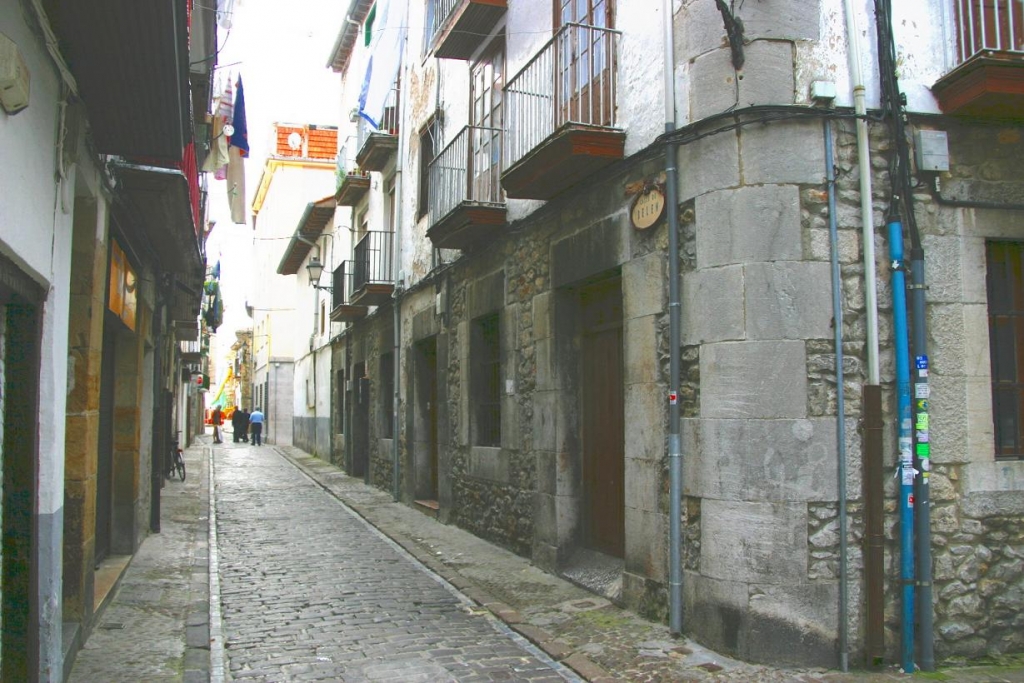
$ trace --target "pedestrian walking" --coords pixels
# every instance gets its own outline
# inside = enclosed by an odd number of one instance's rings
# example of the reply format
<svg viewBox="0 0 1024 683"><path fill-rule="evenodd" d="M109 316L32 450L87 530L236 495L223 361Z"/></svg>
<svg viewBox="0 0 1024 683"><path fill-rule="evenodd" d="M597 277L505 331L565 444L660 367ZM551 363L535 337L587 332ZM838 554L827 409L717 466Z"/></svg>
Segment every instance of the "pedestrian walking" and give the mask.
<svg viewBox="0 0 1024 683"><path fill-rule="evenodd" d="M213 427L214 444L218 444L222 443L220 431L220 427L223 421L223 416L219 406L215 406L211 415L211 420Z"/></svg>
<svg viewBox="0 0 1024 683"><path fill-rule="evenodd" d="M233 413L231 419L233 430L233 442L238 443L243 440L248 441L247 434L249 422L248 419L248 413L241 407L237 407Z"/></svg>
<svg viewBox="0 0 1024 683"><path fill-rule="evenodd" d="M253 443L258 446L262 446L262 430L265 418L263 413L258 406L249 414L249 423L251 427L253 439Z"/></svg>

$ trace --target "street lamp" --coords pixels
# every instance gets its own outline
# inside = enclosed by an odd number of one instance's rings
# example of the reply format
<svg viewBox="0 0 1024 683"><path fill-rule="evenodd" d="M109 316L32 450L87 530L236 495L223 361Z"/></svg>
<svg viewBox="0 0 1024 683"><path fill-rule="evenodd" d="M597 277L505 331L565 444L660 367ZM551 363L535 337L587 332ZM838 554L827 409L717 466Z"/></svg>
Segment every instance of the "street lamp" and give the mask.
<svg viewBox="0 0 1024 683"><path fill-rule="evenodd" d="M316 289L319 289L329 291L333 291L333 287L327 286L322 286L318 284L323 272L324 268L323 264L320 261L318 256L313 256L308 263L306 267L309 278L309 284Z"/></svg>

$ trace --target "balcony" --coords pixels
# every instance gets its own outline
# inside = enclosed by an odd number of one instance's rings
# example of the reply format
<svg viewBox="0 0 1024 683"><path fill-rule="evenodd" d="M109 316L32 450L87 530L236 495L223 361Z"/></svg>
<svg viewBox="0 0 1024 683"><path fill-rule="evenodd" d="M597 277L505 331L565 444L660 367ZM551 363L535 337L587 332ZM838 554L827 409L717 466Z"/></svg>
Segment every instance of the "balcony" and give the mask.
<svg viewBox="0 0 1024 683"><path fill-rule="evenodd" d="M504 90L508 124L505 166L501 181L508 197L547 200L578 183L589 175L623 157L625 134L616 123L616 76L618 31L579 24L566 24L517 75L510 79Z"/></svg>
<svg viewBox="0 0 1024 683"><path fill-rule="evenodd" d="M1004 0L953 0L956 38L956 67L933 85L932 89L943 111L950 114L1017 119L1024 119L1024 6L1020 1Z"/></svg>
<svg viewBox="0 0 1024 683"><path fill-rule="evenodd" d="M358 122L358 143L356 161L358 167L364 171L384 171L387 165L397 154L399 126L399 90L396 86L388 93L380 120L379 128L375 128L371 122L361 117Z"/></svg>
<svg viewBox="0 0 1024 683"><path fill-rule="evenodd" d="M349 300L353 289L354 261L349 260L344 262L334 270L332 280L332 307L329 318L333 322L353 322L366 316L368 312L368 307L350 304Z"/></svg>
<svg viewBox="0 0 1024 683"><path fill-rule="evenodd" d="M467 125L456 137L429 165L428 236L436 248L468 250L477 244L493 238L506 224L506 211L499 180L502 152L502 130Z"/></svg>
<svg viewBox="0 0 1024 683"><path fill-rule="evenodd" d="M435 19L435 29L431 42L431 48L435 56L442 58L468 60L488 37L507 9L507 0L430 0L432 15Z"/></svg>
<svg viewBox="0 0 1024 683"><path fill-rule="evenodd" d="M197 340L179 341L180 360L186 364L196 364L202 361L203 353L203 349L200 341L196 339Z"/></svg>
<svg viewBox="0 0 1024 683"><path fill-rule="evenodd" d="M365 196L370 188L370 179L367 173L357 169L357 171L348 173L342 176L335 194L335 199L338 206L356 206Z"/></svg>
<svg viewBox="0 0 1024 683"><path fill-rule="evenodd" d="M393 266L392 261L393 233L389 231L367 231L359 240L354 248L352 288L352 294L348 303L369 306L381 305L390 301L394 290Z"/></svg>

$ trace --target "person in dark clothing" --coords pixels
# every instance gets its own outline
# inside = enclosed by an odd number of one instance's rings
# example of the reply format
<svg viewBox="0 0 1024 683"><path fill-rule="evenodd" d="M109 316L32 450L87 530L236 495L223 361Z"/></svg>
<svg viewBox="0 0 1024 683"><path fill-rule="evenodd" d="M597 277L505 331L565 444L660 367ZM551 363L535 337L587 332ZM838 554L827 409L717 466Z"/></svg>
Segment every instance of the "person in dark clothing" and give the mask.
<svg viewBox="0 0 1024 683"><path fill-rule="evenodd" d="M232 415L231 421L233 429L233 442L238 443L243 440L248 441L247 433L248 429L248 413L242 408L238 406Z"/></svg>

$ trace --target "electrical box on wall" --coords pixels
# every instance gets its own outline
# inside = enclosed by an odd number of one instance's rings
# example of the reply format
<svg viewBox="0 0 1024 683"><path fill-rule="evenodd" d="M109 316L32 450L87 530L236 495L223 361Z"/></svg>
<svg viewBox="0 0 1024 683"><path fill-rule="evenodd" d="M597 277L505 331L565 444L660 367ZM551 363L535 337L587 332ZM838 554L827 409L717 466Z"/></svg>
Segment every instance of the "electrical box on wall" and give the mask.
<svg viewBox="0 0 1024 683"><path fill-rule="evenodd" d="M922 129L915 132L915 161L919 171L944 172L949 170L949 154L947 133L943 131Z"/></svg>
<svg viewBox="0 0 1024 683"><path fill-rule="evenodd" d="M29 104L30 78L28 69L16 44L4 34L0 33L0 104L8 114L15 114L26 108Z"/></svg>

